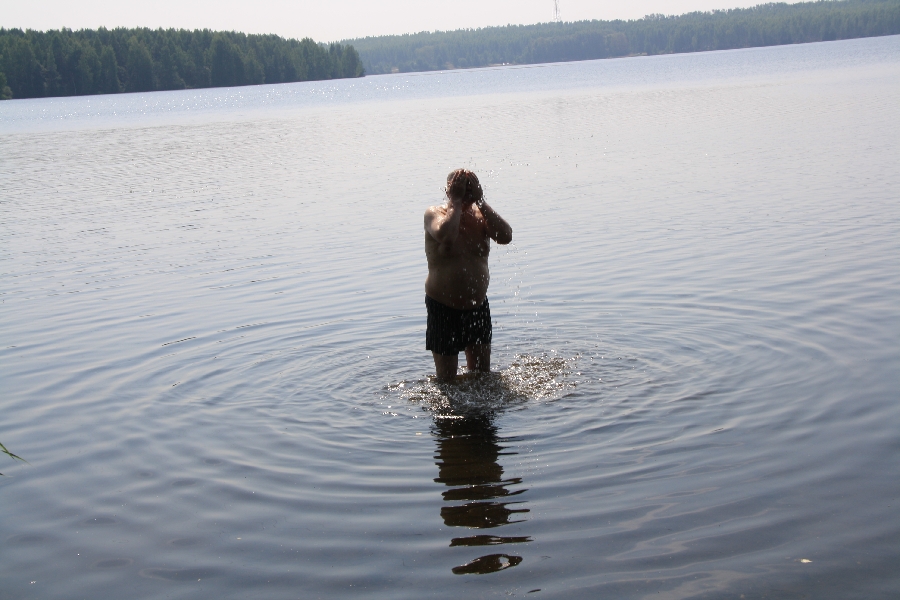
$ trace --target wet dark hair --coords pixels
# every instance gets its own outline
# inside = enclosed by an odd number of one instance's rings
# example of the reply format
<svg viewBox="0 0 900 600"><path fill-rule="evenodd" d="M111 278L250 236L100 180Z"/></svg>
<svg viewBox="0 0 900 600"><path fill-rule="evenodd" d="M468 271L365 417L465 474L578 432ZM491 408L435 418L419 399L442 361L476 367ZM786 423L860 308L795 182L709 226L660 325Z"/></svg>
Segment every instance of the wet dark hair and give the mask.
<svg viewBox="0 0 900 600"><path fill-rule="evenodd" d="M483 190L477 177L473 172L463 169L456 169L449 174L447 178L447 186L446 191L448 195L461 196L463 204L469 204L479 202L483 197Z"/></svg>

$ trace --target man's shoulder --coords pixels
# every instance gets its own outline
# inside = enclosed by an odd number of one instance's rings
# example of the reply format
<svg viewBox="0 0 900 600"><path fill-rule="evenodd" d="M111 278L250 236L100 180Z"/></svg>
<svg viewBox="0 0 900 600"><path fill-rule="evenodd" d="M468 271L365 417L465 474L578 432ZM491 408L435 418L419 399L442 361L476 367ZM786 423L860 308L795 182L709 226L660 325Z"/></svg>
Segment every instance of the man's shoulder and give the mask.
<svg viewBox="0 0 900 600"><path fill-rule="evenodd" d="M432 219L436 217L442 217L446 216L446 207L441 205L437 205L435 206L429 206L425 211L424 216L426 220Z"/></svg>

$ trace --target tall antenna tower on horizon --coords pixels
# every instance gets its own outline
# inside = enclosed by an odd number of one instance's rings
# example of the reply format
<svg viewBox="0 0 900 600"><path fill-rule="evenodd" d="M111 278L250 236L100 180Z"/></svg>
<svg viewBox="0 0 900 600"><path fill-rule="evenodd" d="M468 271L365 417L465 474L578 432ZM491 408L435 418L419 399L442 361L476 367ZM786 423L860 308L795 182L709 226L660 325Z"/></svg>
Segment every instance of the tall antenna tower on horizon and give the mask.
<svg viewBox="0 0 900 600"><path fill-rule="evenodd" d="M553 15L553 19L556 23L561 21L560 15L559 4L559 0L554 0Z"/></svg>

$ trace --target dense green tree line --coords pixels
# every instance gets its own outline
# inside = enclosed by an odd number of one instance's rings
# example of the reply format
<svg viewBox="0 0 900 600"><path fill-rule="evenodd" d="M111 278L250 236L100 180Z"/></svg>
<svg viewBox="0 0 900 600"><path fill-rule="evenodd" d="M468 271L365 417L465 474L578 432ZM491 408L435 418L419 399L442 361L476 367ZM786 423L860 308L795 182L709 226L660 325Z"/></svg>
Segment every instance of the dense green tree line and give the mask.
<svg viewBox="0 0 900 600"><path fill-rule="evenodd" d="M364 72L358 54L352 46L339 44L318 44L310 39L285 39L275 35L246 35L241 33L204 30L101 29L97 30L54 30L45 32L0 29L0 97L28 98L246 85L328 79L363 76Z"/></svg>
<svg viewBox="0 0 900 600"><path fill-rule="evenodd" d="M619 57L628 55L678 53L777 45L900 34L900 0L824 0L816 2L764 4L753 8L691 13L679 16L650 15L642 19L629 21L588 21L488 28L365 38L344 41L357 49L367 72L376 73L422 71L484 66L503 63L526 64Z"/></svg>

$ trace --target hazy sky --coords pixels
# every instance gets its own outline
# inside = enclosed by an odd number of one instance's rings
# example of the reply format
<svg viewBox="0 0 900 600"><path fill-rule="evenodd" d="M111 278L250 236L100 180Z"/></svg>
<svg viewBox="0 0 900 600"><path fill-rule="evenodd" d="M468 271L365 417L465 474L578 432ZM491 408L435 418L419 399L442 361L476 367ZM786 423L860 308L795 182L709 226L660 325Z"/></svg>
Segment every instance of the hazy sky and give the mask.
<svg viewBox="0 0 900 600"><path fill-rule="evenodd" d="M250 33L275 33L285 37L310 37L318 41L330 41L365 36L512 24L527 24L550 21L552 17L553 0L362 0L45 0L0 0L0 26L39 29L117 27L209 28L216 30L235 30ZM559 0L562 20L638 18L651 13L679 14L689 11L754 6L762 0Z"/></svg>

